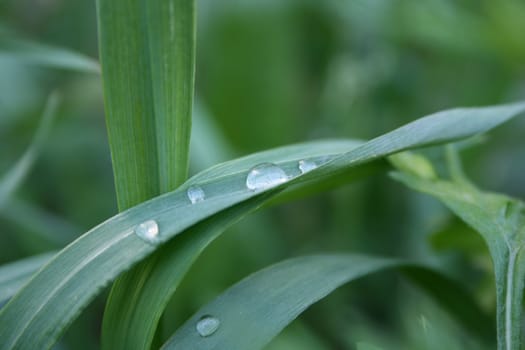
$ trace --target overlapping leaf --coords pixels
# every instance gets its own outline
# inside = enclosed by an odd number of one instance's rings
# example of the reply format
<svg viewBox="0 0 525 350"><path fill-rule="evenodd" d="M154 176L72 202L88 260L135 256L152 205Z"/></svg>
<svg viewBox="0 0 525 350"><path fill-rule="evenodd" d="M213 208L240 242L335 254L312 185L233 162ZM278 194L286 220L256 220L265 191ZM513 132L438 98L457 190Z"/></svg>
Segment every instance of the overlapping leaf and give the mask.
<svg viewBox="0 0 525 350"><path fill-rule="evenodd" d="M95 295L120 273L156 250L158 246L143 241L133 232L136 226L146 220L156 220L160 229L159 244L164 243L195 224L237 204L241 204L252 198L307 181L321 181L325 178L348 169L402 150L453 140L484 132L524 111L525 103L494 107L453 110L436 114L416 121L361 145L345 153L334 156L331 160L301 176L296 161L273 160L289 174L290 180L276 187L258 191L251 191L246 188L245 181L249 168L241 172L236 167L231 171L221 171L219 176L209 173L209 182L203 181L199 184L206 194L206 200L193 204L188 200L184 187L129 209L92 229L62 251L23 288L0 312L0 337L2 341L0 349L21 348L36 348L43 349L51 347L64 330Z"/></svg>
<svg viewBox="0 0 525 350"><path fill-rule="evenodd" d="M445 180L434 177L426 177L418 176L415 172L407 171L396 173L393 176L415 190L432 195L440 200L464 221L479 233L485 241L491 254L494 266L496 281L497 311L498 321L498 348L507 350L520 349L522 321L522 304L525 276L525 259L521 251L525 245L525 202L500 194L481 191L466 180L457 163L457 159L453 156L451 160L451 170L452 180Z"/></svg>

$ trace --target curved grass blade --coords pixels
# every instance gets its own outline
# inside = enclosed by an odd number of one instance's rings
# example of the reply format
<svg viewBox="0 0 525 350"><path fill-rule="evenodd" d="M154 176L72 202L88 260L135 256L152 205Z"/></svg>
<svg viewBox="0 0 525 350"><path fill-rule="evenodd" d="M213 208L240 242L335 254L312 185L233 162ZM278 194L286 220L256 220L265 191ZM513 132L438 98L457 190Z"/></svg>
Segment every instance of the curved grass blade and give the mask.
<svg viewBox="0 0 525 350"><path fill-rule="evenodd" d="M232 350L261 349L291 322L299 316L307 307L326 296L341 285L366 275L390 268L411 267L405 273L416 270L423 274L431 269L397 260L352 254L335 254L295 258L281 262L251 275L227 290L214 300L202 308L182 326L175 333L162 348L163 350L188 349L227 349ZM471 308L471 318L476 321L480 315L478 307L474 304L468 294L453 295ZM216 331L208 330L202 322L213 318L218 324ZM444 284L444 278L439 282Z"/></svg>
<svg viewBox="0 0 525 350"><path fill-rule="evenodd" d="M42 44L16 38L4 31L0 31L0 57L9 57L29 64L58 69L62 69L82 72L100 74L100 67L97 61L91 58L66 49Z"/></svg>
<svg viewBox="0 0 525 350"><path fill-rule="evenodd" d="M183 252L174 252L170 244L160 249L151 259L137 267L117 280L113 287L105 310L102 337L102 348L107 349L147 349L151 347L155 331L163 311L190 266L200 253L212 240L201 240L199 245L192 245ZM200 173L185 184L184 189L202 179L219 179L222 173L227 169L230 175L234 172L240 172L257 163L279 161L297 162L302 159L313 156L323 157L343 152L353 148L362 143L361 141L345 140L332 140L328 141L318 141L281 147L224 163ZM210 236L214 238L223 231L225 227L218 228L202 229L196 227L191 229L193 235ZM191 261L185 256L192 256ZM173 246L180 246L175 242Z"/></svg>
<svg viewBox="0 0 525 350"><path fill-rule="evenodd" d="M34 348L45 349L52 346L64 330L98 292L119 274L155 251L157 246L144 241L134 234L134 229L140 224L149 220L155 220L161 232L158 244L164 243L177 234L221 211L239 203L246 207L245 211L251 210L249 199L255 199L267 192L270 197L274 191L253 192L246 189L244 182L247 172L210 182L202 186L209 197L204 201L191 204L183 188L146 202L121 213L91 230L64 249L16 296L10 301L0 313L0 326L1 349L20 348ZM295 167L296 161L282 164L290 169Z"/></svg>
<svg viewBox="0 0 525 350"><path fill-rule="evenodd" d="M282 162L278 159L272 160L288 172L290 180L277 186L258 191L248 190L245 185L248 169L240 173L236 167L228 177L228 171L221 171L220 176L209 173L210 182L199 184L206 195L206 200L191 204L187 197L184 187L141 204L123 212L92 229L63 250L22 289L0 312L0 340L0 349L23 348L45 349L51 347L64 330L98 292L119 274L155 251L158 246L197 223L230 207L266 193L271 197L274 191L315 179L319 181L334 173L339 173L356 166L402 150L426 145L430 143L443 142L483 132L525 110L525 103L504 106L454 111L450 115L445 112L419 120L364 144L346 153L336 156L329 162L300 176L296 161ZM153 244L146 242L133 233L136 226L148 220L156 220L160 231L158 238ZM465 132L459 130L463 124L454 123L455 117L458 121L468 122ZM414 124L424 131L424 137L412 135L417 131ZM442 119L448 128L437 127ZM388 147L390 137L393 142Z"/></svg>
<svg viewBox="0 0 525 350"><path fill-rule="evenodd" d="M230 221L220 224L221 217L208 220L188 230L181 239L191 234L193 244L181 245L178 240L174 240L160 249L148 263L139 265L116 282L113 287L106 308L103 326L102 347L110 350L124 349L128 350L137 349L150 349L155 332L163 311L189 268L206 246L229 226ZM339 153L353 148L362 142L350 140L338 140L336 141L318 141L282 147L255 154L222 164L198 174L182 187L184 188L206 178L215 180L220 179L226 172L229 176L244 171L252 165L264 162L278 162L283 166L283 162L287 163L288 172L293 171L293 167L297 167L297 162L308 156L322 157ZM207 222L211 220L213 224Z"/></svg>
<svg viewBox="0 0 525 350"><path fill-rule="evenodd" d="M321 162L326 162L344 153L351 151L365 142L358 140L338 139L332 140L323 140L313 141L284 146L265 151L260 152L218 164L203 171L190 178L183 186L189 186L212 180L216 180L222 177L229 176L243 172L256 164L268 162L284 162L297 161L305 159L318 158Z"/></svg>
<svg viewBox="0 0 525 350"><path fill-rule="evenodd" d="M289 174L298 175L297 160L315 158L320 162L337 162L358 164L359 159L370 160L417 144L425 145L443 141L444 135L434 133L446 130L452 140L480 133L524 110L525 103L512 105L483 108L466 108L440 112L424 118L364 144L360 141L348 140L320 141L284 147L237 159L217 165L194 176L184 184L183 188L241 173L255 164L267 162L276 162ZM159 310L163 310L182 278L176 274L170 278L166 277L149 278L160 282L151 286L145 284L137 285L121 280L114 287L117 302L110 302L106 310L106 318L113 320L105 322L103 329L106 335L103 339L103 347L107 349L149 349L155 331L155 327L144 327L136 322L137 318L149 325L158 325L160 314ZM177 266L177 258L167 250L163 250L164 260L167 265L165 269ZM127 299L124 294L133 289L135 295L140 295L144 302L140 302L135 299ZM153 268L154 263L147 268L150 275L164 275L159 267ZM331 178L334 172L344 176L349 175L339 170L328 173ZM389 145L390 139L394 148L390 150L383 150ZM455 127L459 123L464 126L465 130ZM169 292L165 294L157 293L156 290ZM275 161L277 160L290 162L286 164ZM336 154L347 152L344 157ZM153 299L156 306L151 306Z"/></svg>
<svg viewBox="0 0 525 350"><path fill-rule="evenodd" d="M40 123L31 143L23 155L18 161L0 180L0 210L11 195L20 185L30 170L50 130L59 102L59 95L55 92L50 95L46 104Z"/></svg>
<svg viewBox="0 0 525 350"><path fill-rule="evenodd" d="M0 308L4 305L6 301L10 299L22 286L26 284L31 276L42 267L45 263L49 261L56 252L51 252L27 258L1 266L0 267Z"/></svg>
<svg viewBox="0 0 525 350"><path fill-rule="evenodd" d="M242 204L235 206L192 227L182 236L169 242L154 255L155 259L150 259L148 264L139 264L128 273L123 276L113 287L108 301L103 325L102 342L102 347L106 349L149 349L153 341L157 326L167 303L178 287L182 279L203 250L229 226L239 220L266 200L268 196L264 195L250 200ZM129 305L135 306L130 309Z"/></svg>

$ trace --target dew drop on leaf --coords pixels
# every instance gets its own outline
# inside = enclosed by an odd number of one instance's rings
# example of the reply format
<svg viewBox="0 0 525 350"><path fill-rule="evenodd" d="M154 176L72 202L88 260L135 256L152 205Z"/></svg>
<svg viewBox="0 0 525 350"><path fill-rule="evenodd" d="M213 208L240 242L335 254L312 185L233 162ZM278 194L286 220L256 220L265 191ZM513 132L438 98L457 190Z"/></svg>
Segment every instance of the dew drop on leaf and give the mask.
<svg viewBox="0 0 525 350"><path fill-rule="evenodd" d="M154 220L148 220L136 226L134 231L136 235L147 243L154 244L159 242L159 228L157 222Z"/></svg>
<svg viewBox="0 0 525 350"><path fill-rule="evenodd" d="M250 190L254 191L258 190L262 190L276 186L285 182L288 180L288 176L286 174L283 169L274 164L270 163L261 163L250 170L247 176L246 181L246 187Z"/></svg>
<svg viewBox="0 0 525 350"><path fill-rule="evenodd" d="M187 191L187 195L192 204L203 201L205 198L205 194L201 187L195 186L190 186Z"/></svg>
<svg viewBox="0 0 525 350"><path fill-rule="evenodd" d="M299 170L301 171L301 174L303 174L312 170L313 170L319 166L313 161L309 160L300 160L298 163Z"/></svg>
<svg viewBox="0 0 525 350"><path fill-rule="evenodd" d="M220 325L220 323L219 319L209 315L205 315L207 316L204 316L198 321L196 325L196 329L200 336L204 337L208 337L216 332Z"/></svg>

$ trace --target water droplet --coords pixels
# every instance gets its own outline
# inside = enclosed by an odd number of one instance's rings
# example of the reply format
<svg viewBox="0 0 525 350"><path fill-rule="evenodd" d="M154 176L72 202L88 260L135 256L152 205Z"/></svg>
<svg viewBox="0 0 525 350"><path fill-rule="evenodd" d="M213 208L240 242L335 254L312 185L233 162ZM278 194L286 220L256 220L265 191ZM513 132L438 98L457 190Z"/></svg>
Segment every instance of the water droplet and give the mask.
<svg viewBox="0 0 525 350"><path fill-rule="evenodd" d="M148 243L159 243L159 228L157 222L154 220L148 220L136 226L135 230L134 230L137 236Z"/></svg>
<svg viewBox="0 0 525 350"><path fill-rule="evenodd" d="M220 323L219 319L209 315L205 315L207 316L204 316L198 321L196 325L196 329L200 336L204 337L208 337L216 332L220 325Z"/></svg>
<svg viewBox="0 0 525 350"><path fill-rule="evenodd" d="M303 174L312 170L313 170L319 166L313 161L309 160L300 160L298 164L298 166L302 174Z"/></svg>
<svg viewBox="0 0 525 350"><path fill-rule="evenodd" d="M262 163L252 168L249 172L246 179L246 187L252 191L261 190L273 187L285 182L288 180L288 176L286 174L283 169L274 164L270 163Z"/></svg>
<svg viewBox="0 0 525 350"><path fill-rule="evenodd" d="M187 195L192 204L203 201L205 198L205 194L201 187L195 186L190 186L187 191Z"/></svg>

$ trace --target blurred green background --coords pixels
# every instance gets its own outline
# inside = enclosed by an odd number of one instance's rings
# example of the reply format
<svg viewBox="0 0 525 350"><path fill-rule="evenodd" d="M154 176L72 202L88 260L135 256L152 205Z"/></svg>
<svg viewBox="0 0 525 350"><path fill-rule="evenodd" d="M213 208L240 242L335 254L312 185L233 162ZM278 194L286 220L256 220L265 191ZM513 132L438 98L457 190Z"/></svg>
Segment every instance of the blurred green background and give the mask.
<svg viewBox="0 0 525 350"><path fill-rule="evenodd" d="M525 2L517 0L221 0L199 0L195 115L192 145L192 173L236 156L286 144L321 138L371 138L424 115L456 106L479 106L513 101L525 98ZM290 256L317 252L350 251L416 258L439 266L465 283L478 297L488 311L494 311L494 296L487 250L477 237L432 199L411 192L381 173L326 193L260 211L235 226L202 255L170 305L163 321L166 336L201 305L249 273ZM0 46L0 175L8 171L30 142L49 92L56 89L64 96L59 114L43 150L29 177L8 203L0 209L0 263L60 247L117 212L103 110L101 77L39 67L15 58ZM361 340L390 349L474 349L478 346L439 308L395 273L382 273L344 287L309 310L268 347L272 349L351 349ZM16 37L67 48L92 57L97 57L95 1L67 0L1 0L0 5L0 36ZM518 118L462 152L468 174L482 187L525 198L525 118ZM94 302L66 334L59 349L98 349L99 330L106 292ZM443 162L440 148L428 151L438 165Z"/></svg>

